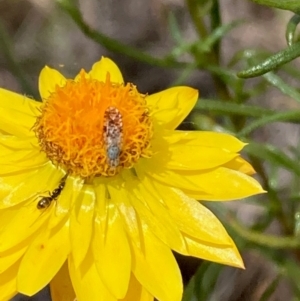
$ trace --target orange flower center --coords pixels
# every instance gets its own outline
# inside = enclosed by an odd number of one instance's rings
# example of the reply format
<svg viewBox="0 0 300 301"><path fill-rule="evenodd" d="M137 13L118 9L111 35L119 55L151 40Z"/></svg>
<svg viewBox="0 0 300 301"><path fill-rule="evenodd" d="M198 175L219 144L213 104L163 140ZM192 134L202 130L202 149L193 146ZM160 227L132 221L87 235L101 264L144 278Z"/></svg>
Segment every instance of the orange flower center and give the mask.
<svg viewBox="0 0 300 301"><path fill-rule="evenodd" d="M124 168L131 168L142 157L150 157L152 153L150 147L150 142L152 135L152 123L146 101L146 96L139 93L134 85L130 84L123 85L111 82L108 72L105 83L91 78L82 69L77 80L67 80L63 87L56 86L55 90L44 103L43 107L34 127L41 148L53 163L63 168L69 173L85 178L97 176L113 176L117 174Z"/></svg>

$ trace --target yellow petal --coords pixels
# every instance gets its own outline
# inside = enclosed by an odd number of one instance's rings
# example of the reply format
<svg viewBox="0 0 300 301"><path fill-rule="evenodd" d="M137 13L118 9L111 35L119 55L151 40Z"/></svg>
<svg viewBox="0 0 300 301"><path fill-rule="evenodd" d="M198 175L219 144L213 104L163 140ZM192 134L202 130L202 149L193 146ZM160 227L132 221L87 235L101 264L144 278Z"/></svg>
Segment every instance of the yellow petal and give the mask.
<svg viewBox="0 0 300 301"><path fill-rule="evenodd" d="M108 192L106 187L107 186L102 183L95 186L96 201L95 208L94 226L96 227L94 231L94 233L98 236L101 241L105 240L107 228L107 222L109 206L108 205L109 200L108 199ZM94 239L92 240L97 242L95 243L100 243L100 241ZM111 198L113 198L112 195Z"/></svg>
<svg viewBox="0 0 300 301"><path fill-rule="evenodd" d="M54 301L74 301L75 297L75 293L73 289L69 274L68 265L67 267L67 262L65 262L59 271L54 277L51 281L50 284L51 300Z"/></svg>
<svg viewBox="0 0 300 301"><path fill-rule="evenodd" d="M10 151L10 154L4 155L0 155L0 161L1 167L0 176L24 171L31 169L37 169L46 165L49 160L44 153L42 153L35 149L27 151L28 150ZM1 146L0 149L1 152Z"/></svg>
<svg viewBox="0 0 300 301"><path fill-rule="evenodd" d="M19 150L27 151L39 148L38 143L36 137L32 137L20 138L15 136L5 135L0 135L0 155L6 155L11 154L12 151L21 151Z"/></svg>
<svg viewBox="0 0 300 301"><path fill-rule="evenodd" d="M68 224L63 224L61 228L50 231L46 228L32 243L22 259L19 269L17 280L18 291L22 293L30 296L39 291L49 283L60 269L67 258L70 251L69 228ZM30 270L30 278L28 273Z"/></svg>
<svg viewBox="0 0 300 301"><path fill-rule="evenodd" d="M59 197L57 199L47 210L47 212L51 210L51 214L49 219L48 228L51 229L55 228L58 225L64 220L70 216L70 211L74 208L74 204L80 199L81 192L83 184L83 180L81 179L70 176L68 176L65 183L65 186ZM60 178L56 183L56 188L58 184L57 184L62 177L61 175Z"/></svg>
<svg viewBox="0 0 300 301"><path fill-rule="evenodd" d="M133 274L131 276L127 294L126 294L125 298L120 300L121 301L153 301L154 299L154 297L139 283Z"/></svg>
<svg viewBox="0 0 300 301"><path fill-rule="evenodd" d="M90 79L90 74L86 73L87 72L83 69L81 69L79 73L75 76L74 80L75 82L79 82L84 75L85 80L86 79Z"/></svg>
<svg viewBox="0 0 300 301"><path fill-rule="evenodd" d="M178 190L161 184L157 182L153 182L148 178L143 179L143 183L147 189L152 191L152 194L157 193L162 201L163 201L173 220L173 223L177 225L181 231L204 242L206 242L223 245L231 245L232 241L222 224L212 212L195 200L190 198Z"/></svg>
<svg viewBox="0 0 300 301"><path fill-rule="evenodd" d="M99 224L104 222L96 219L95 228L95 233L93 251L95 258L95 264L98 272L103 282L110 292L114 295L116 299L120 299L124 297L127 291L130 277L131 263L131 256L127 237L123 228L124 226L116 207L112 201L108 204L106 221L104 226ZM97 200L101 202L103 200Z"/></svg>
<svg viewBox="0 0 300 301"><path fill-rule="evenodd" d="M147 190L145 185L141 184L139 181L135 181L133 177L129 177L130 173L129 172L126 180L128 184L125 188L125 191L127 191L127 197L130 201L138 214L139 218L148 226L150 231L153 233L167 245L174 250L185 254L185 244L180 232L170 215L167 209L161 202L161 197L157 195L153 189Z"/></svg>
<svg viewBox="0 0 300 301"><path fill-rule="evenodd" d="M181 87L176 87L170 88L165 90L151 95L146 98L148 104L153 112L153 118L157 120L159 124L163 124L166 129L175 129L184 119L190 112L194 106L198 98L198 91L192 88L183 86Z"/></svg>
<svg viewBox="0 0 300 301"><path fill-rule="evenodd" d="M19 177L15 177L21 180L17 185L13 186L14 180L13 182L12 176L6 177L0 177L2 183L4 187L3 192L4 197L0 203L0 208L8 207L13 206L26 201L31 200L31 205L35 205L32 202L36 197L37 202L40 197L44 195L50 195L45 192L52 191L57 185L61 177L61 173L52 165L53 164L49 162L38 169L28 173L28 178ZM10 185L11 189L8 194L4 194L8 187L5 188L6 185ZM2 190L0 187L0 191Z"/></svg>
<svg viewBox="0 0 300 301"><path fill-rule="evenodd" d="M66 78L58 71L47 66L46 66L41 70L39 78L39 90L41 97L43 101L47 100L51 93L55 92L56 86L64 86L66 82Z"/></svg>
<svg viewBox="0 0 300 301"><path fill-rule="evenodd" d="M0 88L0 107L3 109L8 109L15 112L21 113L28 116L31 116L32 120L41 112L39 110L41 106L41 103L34 100L23 95L10 91ZM19 120L15 120L16 123ZM1 114L1 118L3 117Z"/></svg>
<svg viewBox="0 0 300 301"><path fill-rule="evenodd" d="M30 132L30 128L34 125L35 119L30 116L24 114L19 112L16 112L10 109L4 109L0 107L0 113L1 117L0 122L0 130L4 132L5 134L14 135L20 137L25 137L30 135L34 134Z"/></svg>
<svg viewBox="0 0 300 301"><path fill-rule="evenodd" d="M196 146L187 145L173 144L168 148L167 153L167 157L165 151L155 152L155 154L151 159L151 166L162 166L167 169L184 170L200 170L214 168L226 163L234 159L238 154L226 151L219 148L215 148Z"/></svg>
<svg viewBox="0 0 300 301"><path fill-rule="evenodd" d="M34 132L31 130L36 120L35 116L30 115L11 109L0 107L0 131L10 135L14 135L18 137L23 137L34 136Z"/></svg>
<svg viewBox="0 0 300 301"><path fill-rule="evenodd" d="M71 213L70 224L70 235L72 250L72 254L75 266L78 267L83 260L89 248L91 238L93 229L93 220L95 201L95 194L93 188L89 185L85 185L82 190L74 204L74 207Z"/></svg>
<svg viewBox="0 0 300 301"><path fill-rule="evenodd" d="M186 235L185 238L189 252L190 255L207 260L216 262L236 267L244 268L243 262L241 257L234 243L230 246L219 246L211 244L203 244L203 242L194 238L192 238Z"/></svg>
<svg viewBox="0 0 300 301"><path fill-rule="evenodd" d="M8 269L21 258L26 251L28 247L28 243L24 243L20 245L5 252L1 252L0 255L0 274L7 270Z"/></svg>
<svg viewBox="0 0 300 301"><path fill-rule="evenodd" d="M113 61L108 58L104 57L102 57L100 61L95 63L92 67L91 72L90 70L89 74L91 77L100 81L105 82L106 80L107 73L111 74L110 75L110 81L114 83L120 83L120 84L124 83L123 77L121 72L118 67Z"/></svg>
<svg viewBox="0 0 300 301"><path fill-rule="evenodd" d="M25 183L27 180L29 178L36 174L36 170L26 170L21 173L17 174L8 175L2 176L0 174L0 209L16 205L15 201L10 198L5 198L21 183ZM23 197L21 201L25 201L27 199ZM0 223L1 225L1 220Z"/></svg>
<svg viewBox="0 0 300 301"><path fill-rule="evenodd" d="M173 144L175 143L181 145L192 146L196 146L210 148L217 148L229 152L233 152L235 153L240 151L246 144L241 141L235 137L231 135L225 133L221 133L208 131L163 131L162 135L164 140L169 144Z"/></svg>
<svg viewBox="0 0 300 301"><path fill-rule="evenodd" d="M0 300L7 301L11 300L12 297L17 294L16 276L19 267L20 261L17 261L17 262L4 272L0 274Z"/></svg>
<svg viewBox="0 0 300 301"><path fill-rule="evenodd" d="M46 211L43 215L36 207L36 204L28 204L24 205L23 204L16 206L0 211L1 222L0 229L0 252L4 252L14 247L26 242L29 243L37 234L39 229L44 226L45 223L49 217L49 215Z"/></svg>
<svg viewBox="0 0 300 301"><path fill-rule="evenodd" d="M134 258L133 262L132 271L137 279L147 290L151 294L160 301L180 301L182 296L182 284L181 275L175 259L169 247L159 241L148 229L146 225L142 225L144 241L144 252L134 246L133 247Z"/></svg>
<svg viewBox="0 0 300 301"><path fill-rule="evenodd" d="M158 173L152 172L147 174L156 180L172 187L177 187L182 190L188 195L203 200L231 200L243 198L264 192L260 184L256 180L251 177L237 171L222 167L201 172L185 172L181 171L176 172L168 171Z"/></svg>
<svg viewBox="0 0 300 301"><path fill-rule="evenodd" d="M93 261L94 259L92 252L88 252L88 254L79 268L76 268L72 259L69 257L69 270L70 276L76 295L78 301L118 301L107 289L103 283L98 273L95 265Z"/></svg>
<svg viewBox="0 0 300 301"><path fill-rule="evenodd" d="M240 156L236 158L235 158L231 161L224 164L223 166L227 168L231 169L244 173L248 175L252 175L256 173L250 163L249 163L241 157Z"/></svg>
<svg viewBox="0 0 300 301"><path fill-rule="evenodd" d="M108 186L109 193L117 206L120 212L122 218L126 226L125 229L129 236L132 243L138 248L142 249L141 235L141 231L140 227L139 218L135 209L129 200L127 192L123 189L121 189L122 185L113 181Z"/></svg>

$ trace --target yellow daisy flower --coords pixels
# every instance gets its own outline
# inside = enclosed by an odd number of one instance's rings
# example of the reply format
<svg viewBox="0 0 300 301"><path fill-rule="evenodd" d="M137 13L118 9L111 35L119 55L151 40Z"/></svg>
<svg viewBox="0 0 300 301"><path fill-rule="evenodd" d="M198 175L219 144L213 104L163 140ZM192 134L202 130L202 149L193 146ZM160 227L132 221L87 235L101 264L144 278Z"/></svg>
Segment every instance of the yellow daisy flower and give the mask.
<svg viewBox="0 0 300 301"><path fill-rule="evenodd" d="M29 98L0 88L0 300L8 300L18 292L28 295L34 294L50 283L52 300L67 301L99 301L149 301L155 298L161 301L180 301L182 294L182 282L179 269L173 256L172 251L242 268L243 263L234 243L216 217L205 207L195 200L228 200L237 199L263 192L261 186L249 175L253 173L252 167L237 154L245 144L228 134L209 132L192 132L175 130L195 105L198 95L197 91L188 87L174 87L149 96L141 94L133 84L124 84L122 75L117 66L107 58L101 58L88 74L83 70L73 79L67 79L57 71L47 67L42 70L39 79L39 89L43 102L36 102Z"/></svg>

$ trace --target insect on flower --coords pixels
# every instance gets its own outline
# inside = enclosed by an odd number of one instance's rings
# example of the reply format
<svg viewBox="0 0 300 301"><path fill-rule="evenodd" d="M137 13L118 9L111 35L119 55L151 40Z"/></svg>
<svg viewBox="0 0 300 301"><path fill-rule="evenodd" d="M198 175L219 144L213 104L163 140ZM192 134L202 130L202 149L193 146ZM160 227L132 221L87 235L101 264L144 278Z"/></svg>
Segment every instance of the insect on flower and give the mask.
<svg viewBox="0 0 300 301"><path fill-rule="evenodd" d="M119 165L120 156L122 145L123 131L123 127L122 116L119 110L116 107L110 106L105 110L104 117L104 126L103 130L104 136L104 141L106 146L107 160L110 167L114 168Z"/></svg>
<svg viewBox="0 0 300 301"><path fill-rule="evenodd" d="M37 208L41 210L41 209L45 209L49 207L52 201L57 199L58 195L59 196L63 189L65 185L65 184L68 174L66 174L60 181L58 187L55 189L53 191L49 196L42 197L39 201L37 205Z"/></svg>
<svg viewBox="0 0 300 301"><path fill-rule="evenodd" d="M117 65L108 58L103 58L87 73L83 68L74 79L68 78L48 66L42 69L39 79L39 85L42 102L38 102L19 94L0 88L0 150L0 171L0 301L10 300L19 292L30 297L49 283L52 300L92 301L97 300L149 300L177 301L182 299L182 278L172 251L194 257L243 268L243 261L233 241L216 216L197 200L217 201L239 199L265 192L257 181L248 175L254 174L253 167L238 154L246 144L227 133L176 130L199 100L198 91L189 87L174 87L150 95L140 93L133 83L125 82ZM41 176L45 179L53 178L49 191L41 194L47 182L41 182Z"/></svg>

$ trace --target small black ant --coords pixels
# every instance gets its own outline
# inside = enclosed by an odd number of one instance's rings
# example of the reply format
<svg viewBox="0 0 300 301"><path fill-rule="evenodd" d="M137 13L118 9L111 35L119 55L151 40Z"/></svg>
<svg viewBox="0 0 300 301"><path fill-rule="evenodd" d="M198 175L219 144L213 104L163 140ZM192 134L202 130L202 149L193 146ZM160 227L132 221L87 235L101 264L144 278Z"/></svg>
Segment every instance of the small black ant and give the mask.
<svg viewBox="0 0 300 301"><path fill-rule="evenodd" d="M40 209L44 209L48 208L54 199L55 201L62 191L65 185L65 184L68 174L67 174L60 180L59 185L56 189L54 189L52 193L48 193L51 195L43 197L42 197L37 204L37 208Z"/></svg>

